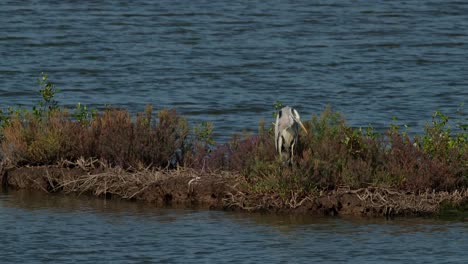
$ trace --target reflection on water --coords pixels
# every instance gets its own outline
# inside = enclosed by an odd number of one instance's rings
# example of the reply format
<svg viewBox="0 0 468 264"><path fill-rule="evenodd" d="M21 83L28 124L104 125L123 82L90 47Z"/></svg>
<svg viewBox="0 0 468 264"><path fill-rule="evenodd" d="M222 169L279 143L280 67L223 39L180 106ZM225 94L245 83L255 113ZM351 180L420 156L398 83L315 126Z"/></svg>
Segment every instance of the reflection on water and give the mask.
<svg viewBox="0 0 468 264"><path fill-rule="evenodd" d="M48 195L40 192L22 191L11 191L0 196L0 222L3 226L0 232L1 257L11 263L34 261L82 262L86 263L107 262L189 262L193 263L208 262L212 263L225 262L292 262L303 263L337 261L349 261L358 263L393 262L405 263L409 260L418 263L435 263L448 262L453 263L466 261L466 251L468 226L466 222L416 218L388 220L377 218L330 218L303 216L237 213L216 211L155 208L150 204L113 200L106 200L83 196Z"/></svg>

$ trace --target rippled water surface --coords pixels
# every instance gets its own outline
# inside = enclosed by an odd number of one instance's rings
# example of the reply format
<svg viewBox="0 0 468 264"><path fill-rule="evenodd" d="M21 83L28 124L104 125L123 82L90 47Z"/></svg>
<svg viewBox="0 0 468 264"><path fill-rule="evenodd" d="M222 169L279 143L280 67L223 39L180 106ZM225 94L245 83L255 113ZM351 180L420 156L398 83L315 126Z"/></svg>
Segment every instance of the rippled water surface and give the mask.
<svg viewBox="0 0 468 264"><path fill-rule="evenodd" d="M255 131L260 118L271 119L272 104L277 101L296 106L305 120L328 104L344 114L352 126L365 126L370 123L380 130L387 127L395 115L414 132L419 132L437 108L453 116L468 97L468 1L386 1L380 0L332 1L205 1L143 0L139 1L1 0L0 5L0 109L19 105L30 107L38 101L36 79L45 71L61 90L57 100L71 108L78 102L101 109L107 104L128 108L133 112L142 111L147 102L159 107L175 107L192 122L213 121L218 138L225 139L231 134L245 129ZM467 263L467 224L463 221L454 222L423 219L375 220L254 215L197 210L159 209L143 204L83 198L44 195L28 192L12 192L0 195L0 262L15 263L41 262L120 263L182 262L188 263L253 262L309 263L338 261L357 263Z"/></svg>
<svg viewBox="0 0 468 264"><path fill-rule="evenodd" d="M175 107L193 122L213 121L219 137L246 129L255 131L260 118L271 118L272 104L278 100L298 108L304 119L320 111L328 104L343 113L351 125L360 126L371 124L380 129L388 126L395 115L415 132L420 132L435 110L440 109L452 115L468 97L468 1L305 1L142 1L28 1L6 0L0 2L0 107L19 104L29 106L37 102L37 79L41 72L47 72L61 91L59 100L70 107L79 102L102 109L105 104L128 108L133 112L142 111L145 104L151 103L158 107Z"/></svg>
<svg viewBox="0 0 468 264"><path fill-rule="evenodd" d="M52 262L110 263L171 263L175 262L190 263L318 263L331 262L377 263L467 263L466 247L468 243L468 223L463 221L445 221L430 219L400 219L396 220L323 218L230 213L217 211L170 209L157 209L147 204L82 197L50 195L28 191L12 192L0 194L0 245L0 257L4 263Z"/></svg>

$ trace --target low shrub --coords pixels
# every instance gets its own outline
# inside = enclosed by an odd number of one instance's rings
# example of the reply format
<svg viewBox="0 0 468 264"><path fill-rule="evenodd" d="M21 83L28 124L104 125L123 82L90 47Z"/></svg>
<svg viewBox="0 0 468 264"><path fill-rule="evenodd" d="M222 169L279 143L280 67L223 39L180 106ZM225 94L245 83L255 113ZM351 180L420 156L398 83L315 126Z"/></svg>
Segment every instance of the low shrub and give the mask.
<svg viewBox="0 0 468 264"><path fill-rule="evenodd" d="M31 110L9 108L7 113L0 112L0 149L2 158L16 166L55 164L63 160L76 160L82 157L99 159L113 166L120 166L130 170L137 170L150 167L167 168L183 166L202 171L233 171L243 175L252 192L276 193L288 199L292 194L295 198L318 190L335 189L344 186L355 188L376 186L413 191L447 191L468 187L468 138L465 124L457 124L455 132L451 129L448 116L435 111L432 121L425 127L424 134L411 138L396 125L391 125L389 130L382 134L376 133L373 128L354 128L347 125L342 115L327 108L319 115L315 115L304 123L309 133L300 132L299 141L292 166L285 165L280 161L275 149L273 126L266 126L264 121L260 122L258 134L234 135L228 144L216 144L213 139L213 124L204 122L191 129L186 119L178 115L175 109L162 109L153 118L153 108L149 106L134 117L126 110L108 108L101 113L80 104L73 110L62 109L53 98L57 90L45 75L40 82L42 100ZM281 103L276 103L275 109L281 107Z"/></svg>
<svg viewBox="0 0 468 264"><path fill-rule="evenodd" d="M0 148L3 158L13 165L42 165L55 164L62 160L76 160L82 157L100 159L107 162L111 165L138 169L146 167L158 167L162 168L170 166L175 154L185 148L189 131L187 120L179 116L175 109L163 109L158 112L156 121L152 116L152 106L147 106L144 113L138 113L134 120L127 110L107 108L103 113L98 113L79 104L72 115L67 109L59 107L58 103L52 100L56 91L52 83L47 82L44 89L41 89L42 100L30 111L24 109L12 111L7 115L2 115L2 138ZM46 77L40 79L46 81Z"/></svg>
<svg viewBox="0 0 468 264"><path fill-rule="evenodd" d="M223 162L211 162L212 169L234 170L243 174L252 185L251 189L278 193L314 191L318 189L335 189L341 186L356 188L375 186L394 188L410 191L425 191L429 190L446 191L466 187L468 178L466 133L460 132L452 136L446 122L433 122L427 125L424 136L411 139L405 131L400 132L398 127L393 126L383 134L376 133L372 127L364 128L354 128L347 126L343 116L327 107L319 116L313 115L311 120L304 123L308 130L308 135L301 132L295 160L296 164L291 167L284 166L279 160L275 150L272 129L266 129L262 123L258 134L244 137L234 136L230 143L217 148L208 156L208 160L222 160Z"/></svg>

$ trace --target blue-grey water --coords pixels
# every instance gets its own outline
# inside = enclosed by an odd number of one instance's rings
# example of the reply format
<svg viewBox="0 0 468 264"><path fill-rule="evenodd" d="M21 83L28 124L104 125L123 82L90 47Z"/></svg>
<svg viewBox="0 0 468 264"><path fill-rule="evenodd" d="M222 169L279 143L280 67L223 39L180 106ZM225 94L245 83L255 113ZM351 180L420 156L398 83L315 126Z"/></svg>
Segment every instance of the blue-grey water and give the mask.
<svg viewBox="0 0 468 264"><path fill-rule="evenodd" d="M149 204L82 197L76 197L19 191L0 195L0 246L1 263L192 263L326 263L330 262L371 263L466 263L468 259L466 250L468 243L468 222L417 218L411 219L362 219L324 218L301 216L282 216L232 213L217 211L152 208Z"/></svg>
<svg viewBox="0 0 468 264"><path fill-rule="evenodd" d="M61 91L58 100L71 108L79 102L101 110L105 104L129 108L132 112L143 111L145 104L152 103L156 108L175 107L194 124L204 120L214 122L217 139L225 140L232 133L244 130L256 131L260 118L270 119L274 103L278 101L297 107L305 120L328 105L341 112L352 126L365 126L371 124L378 129L388 127L394 115L412 131L419 134L435 110L441 110L455 118L459 105L466 103L468 96L468 1L393 1L343 0L315 1L299 0L247 1L159 0L124 1L104 0L100 1L2 0L0 6L0 107L11 105L31 106L37 102L38 87L36 79L45 71Z"/></svg>
<svg viewBox="0 0 468 264"><path fill-rule="evenodd" d="M157 108L174 107L192 122L210 121L214 123L217 140L225 140L233 133L245 130L255 131L260 118L271 119L272 105L277 101L297 107L305 121L328 105L343 113L352 126L372 125L378 129L387 128L395 115L415 133L421 132L435 110L441 110L455 119L457 110L468 99L468 1L386 1L380 0L330 1L284 0L260 1L142 0L138 1L2 0L0 4L0 109L12 106L32 107L38 100L37 78L45 71L60 90L57 99L71 109L78 102L100 110L107 105L128 108L133 112L142 111L149 102ZM128 263L179 262L206 263L232 262L297 263L331 262L374 263L467 263L467 222L427 219L373 220L357 220L334 218L303 218L237 214L197 210L156 209L144 204L11 192L0 196L0 261L7 263L51 262ZM457 118L466 123L466 115Z"/></svg>

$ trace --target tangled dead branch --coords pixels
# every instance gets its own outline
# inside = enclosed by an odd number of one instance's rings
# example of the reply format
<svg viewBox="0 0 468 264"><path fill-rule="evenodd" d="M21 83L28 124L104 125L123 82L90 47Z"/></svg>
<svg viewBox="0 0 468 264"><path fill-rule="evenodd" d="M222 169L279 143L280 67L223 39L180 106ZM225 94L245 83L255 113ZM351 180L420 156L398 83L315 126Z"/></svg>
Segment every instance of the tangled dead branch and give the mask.
<svg viewBox="0 0 468 264"><path fill-rule="evenodd" d="M82 194L136 200L142 200L162 205L171 205L178 204L192 206L207 206L211 208L222 208L232 210L277 212L284 213L298 213L336 215L382 215L386 216L405 215L425 215L436 214L443 203L447 203L457 205L468 202L468 190L458 190L451 192L439 192L429 191L416 193L404 192L386 188L372 187L357 189L341 186L337 190L306 192L293 190L281 193L256 191L251 188L245 178L240 175L227 172L203 172L191 169L167 170L144 169L136 170L131 170L108 166L105 162L81 159L75 162L63 162L58 166L24 167L8 170L3 178L3 184L19 188L33 188L48 192L58 192Z"/></svg>
<svg viewBox="0 0 468 264"><path fill-rule="evenodd" d="M382 214L387 216L394 215L430 215L438 212L441 204L446 202L457 205L467 200L468 198L468 190L457 190L453 192L441 192L429 191L416 193L399 191L378 187L370 187L354 190L337 190L341 194L345 193L355 195L362 203L365 207L374 209Z"/></svg>

